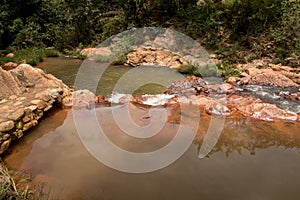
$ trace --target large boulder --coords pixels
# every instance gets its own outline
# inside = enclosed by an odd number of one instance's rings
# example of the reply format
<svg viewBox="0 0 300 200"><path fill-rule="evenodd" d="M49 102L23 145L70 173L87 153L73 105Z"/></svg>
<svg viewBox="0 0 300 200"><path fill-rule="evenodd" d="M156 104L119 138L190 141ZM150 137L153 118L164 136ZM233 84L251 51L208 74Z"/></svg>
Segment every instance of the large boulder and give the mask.
<svg viewBox="0 0 300 200"><path fill-rule="evenodd" d="M255 68L253 67L246 70L242 75L243 77L240 79L239 84L243 85L244 84L266 85L282 87L299 87L299 85L294 82L294 81L282 74L278 72L271 69L272 68L261 69Z"/></svg>
<svg viewBox="0 0 300 200"><path fill-rule="evenodd" d="M15 68L19 65L18 64L11 62L7 62L9 63L4 63L6 64L2 65L2 69L6 70L10 70Z"/></svg>
<svg viewBox="0 0 300 200"><path fill-rule="evenodd" d="M1 67L0 69L0 99L15 94L20 94L26 91L26 88L14 74L9 71L3 70Z"/></svg>
<svg viewBox="0 0 300 200"><path fill-rule="evenodd" d="M12 141L23 136L23 132L37 125L42 116L54 106L54 103L62 104L64 98L71 97L71 90L59 80L50 74L46 74L41 70L26 64L21 64L15 68L7 71L0 68L0 154L6 151Z"/></svg>
<svg viewBox="0 0 300 200"><path fill-rule="evenodd" d="M63 93L69 93L69 88L60 80L49 74L45 74L41 69L35 68L27 64L20 64L15 68L8 71L4 70L0 67L0 99L9 96L22 94L30 89L32 90L39 89L60 88Z"/></svg>
<svg viewBox="0 0 300 200"><path fill-rule="evenodd" d="M166 66L172 68L178 68L183 65L189 65L188 61L177 54L164 50L158 49L144 48L140 48L128 53L126 57L127 59L126 63L129 65L134 67L147 65L151 65Z"/></svg>

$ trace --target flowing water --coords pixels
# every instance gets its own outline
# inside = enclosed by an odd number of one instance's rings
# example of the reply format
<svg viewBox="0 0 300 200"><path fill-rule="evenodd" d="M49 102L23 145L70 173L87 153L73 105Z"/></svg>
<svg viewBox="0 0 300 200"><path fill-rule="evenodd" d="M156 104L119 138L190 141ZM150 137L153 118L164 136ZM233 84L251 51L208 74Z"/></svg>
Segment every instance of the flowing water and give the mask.
<svg viewBox="0 0 300 200"><path fill-rule="evenodd" d="M228 199L232 200L273 199L299 199L300 193L298 188L300 184L300 122L266 122L253 120L241 117L226 119L219 140L209 155L199 160L198 153L201 145L210 125L211 117L203 112L195 112L193 106L183 109L189 113L180 112L185 117L184 126L192 126L198 123L197 134L193 143L181 157L169 166L154 172L138 174L123 173L107 167L92 156L82 143L75 125L72 111L62 110L50 113L38 126L34 128L9 150L4 160L11 169L23 171L31 175L32 185L43 186L40 190L51 191L51 197L57 199L145 199L202 199L209 200ZM169 118L159 132L155 136L145 139L134 138L124 133L124 131L116 121L112 110L129 109L131 120L140 126L145 127L151 123L159 124L162 119L151 114L151 107L128 104L130 105L109 107L100 106L95 109L97 118L107 137L115 144L123 149L134 152L148 152L162 148L174 138L181 125L174 118L181 116L179 112L168 111ZM93 110L86 110L81 113L85 121L92 121L89 114ZM69 60L67 65L73 66L80 63L75 60ZM165 112L164 107L157 107L157 112ZM126 120L128 116L122 114L117 117ZM77 74L75 69L73 74L65 72L69 77ZM52 73L63 79L49 69L47 73ZM63 62L58 61L58 66ZM200 115L200 121L196 120ZM86 132L87 138L90 132Z"/></svg>

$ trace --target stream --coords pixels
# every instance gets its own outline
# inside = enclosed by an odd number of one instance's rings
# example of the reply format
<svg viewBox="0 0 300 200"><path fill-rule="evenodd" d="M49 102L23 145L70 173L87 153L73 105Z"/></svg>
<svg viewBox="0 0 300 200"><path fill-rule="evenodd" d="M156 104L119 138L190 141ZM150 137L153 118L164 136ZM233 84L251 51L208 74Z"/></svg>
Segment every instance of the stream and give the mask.
<svg viewBox="0 0 300 200"><path fill-rule="evenodd" d="M221 136L209 155L202 159L198 159L198 153L211 121L211 116L201 112L197 134L193 143L181 157L169 166L154 172L138 174L124 173L110 168L95 159L83 145L77 132L72 111L58 110L49 113L40 123L8 150L4 160L11 169L20 171L30 175L31 183L45 193L49 192L52 199L104 199L141 199L150 200L154 199L191 200L195 199L216 200L228 199L233 200L272 199L299 199L300 170L300 123L279 121L275 122L265 122L242 117L226 118ZM172 140L179 128L179 124L168 121L155 136L145 139L138 139L125 134L114 120L113 109L121 109L121 107L106 107L102 105L95 109L96 116L107 137L115 144L123 149L134 152L147 152L162 148ZM67 58L47 58L39 67L52 74L69 85L73 85L81 61ZM113 83L131 68L123 66L113 66L108 69L101 82L107 87L98 90L97 94L109 96L113 90ZM146 126L150 123L158 124L162 120L158 117L147 117L152 108L130 104L130 116L135 123L141 126ZM153 83L134 91L139 94L159 94L166 89ZM260 89L246 88L250 90L257 90L256 95L262 95L270 101L277 100L276 91L274 96L269 97L273 90L264 88ZM184 124L188 126L196 122L194 115L187 115ZM287 103L290 110L299 111L299 106ZM86 110L85 120L90 121L88 113L93 111ZM158 107L157 112L164 112L163 108ZM128 117L122 114L119 118ZM127 91L117 91L122 93Z"/></svg>

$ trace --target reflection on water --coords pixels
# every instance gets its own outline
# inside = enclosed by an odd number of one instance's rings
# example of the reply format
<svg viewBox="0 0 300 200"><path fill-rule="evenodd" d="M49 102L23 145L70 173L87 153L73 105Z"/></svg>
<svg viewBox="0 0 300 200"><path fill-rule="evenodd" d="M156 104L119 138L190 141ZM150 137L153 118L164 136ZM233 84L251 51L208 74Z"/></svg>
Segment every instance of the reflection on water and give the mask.
<svg viewBox="0 0 300 200"><path fill-rule="evenodd" d="M83 61L75 59L60 57L56 58L47 58L37 66L46 72L52 74L69 86L73 86L80 67L83 74L83 82L81 82L85 89L89 89L99 95L103 95L108 97L114 92L132 94L162 94L171 84L175 80L181 79L182 76L174 71L164 67L140 67L134 68L120 65L110 66L105 70L101 78L97 76L105 66L101 66L101 63L98 63L90 61ZM126 84L121 84L116 88L115 88L118 81L121 77L124 78L126 74ZM89 88L93 88L98 81L100 78L98 86L95 90ZM156 82L150 81L149 83L145 83L146 80L156 80ZM165 82L165 85L155 83L157 82ZM91 74L86 74L90 71ZM88 68L93 70L86 69Z"/></svg>
<svg viewBox="0 0 300 200"><path fill-rule="evenodd" d="M237 119L231 118L227 119L221 136L213 151L205 159L199 159L197 153L209 126L210 116L201 113L198 132L194 142L183 156L174 163L166 168L155 172L144 174L129 174L116 171L105 166L92 157L83 146L78 137L70 111L62 124L58 123L64 119L65 111L60 111L55 115L48 118L23 139L22 143L12 148L4 160L11 168L24 170L32 174L33 183L46 182L48 187L51 187L53 195L58 195L62 198L67 199L178 199L261 199L298 199L300 193L298 187L300 183L300 156L299 152L300 144L299 130L300 122L265 122L242 118ZM100 122L110 140L120 147L131 151L140 152L150 151L161 148L171 140L178 129L179 124L173 122L167 123L159 134L148 139L136 139L125 134L116 124L109 107L101 107L96 110ZM141 126L146 126L152 120L147 107L140 107L130 104L130 113L133 120ZM184 124L191 124L194 117L190 113L190 117ZM36 137L37 133L40 137Z"/></svg>

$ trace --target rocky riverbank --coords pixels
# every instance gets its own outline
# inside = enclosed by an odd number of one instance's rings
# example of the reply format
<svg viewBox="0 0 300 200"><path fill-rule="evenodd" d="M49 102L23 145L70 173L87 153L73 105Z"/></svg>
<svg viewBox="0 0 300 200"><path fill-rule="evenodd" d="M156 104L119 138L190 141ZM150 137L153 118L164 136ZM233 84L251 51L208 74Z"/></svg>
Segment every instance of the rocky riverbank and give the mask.
<svg viewBox="0 0 300 200"><path fill-rule="evenodd" d="M193 76L189 76L184 80L175 81L165 92L165 94L157 95L140 95L120 94L109 98L102 96L96 96L92 93L86 90L72 92L70 88L50 74L46 74L41 70L25 64L18 65L13 63L9 63L0 68L0 154L4 152L13 140L21 138L26 131L37 124L45 112L49 111L53 106L58 105L64 108L72 108L77 109L86 108L90 109L99 104L104 104L109 107L111 103L118 103L125 104L130 103L139 104L143 106L156 106L161 105L167 108L176 111L172 113L180 113L180 105L190 104L200 108L200 111L212 115L216 115L224 117L247 117L259 120L270 121L282 120L293 121L300 121L300 115L299 66L287 66L277 65L262 61L253 61L253 63L243 64L236 66L241 73L239 77L230 77L227 82L217 83L209 82L204 78ZM140 50L130 53L134 58L138 58L136 64L148 65L150 61L154 64L164 65L161 63L155 63L161 61L164 56L159 54L169 55L169 52L158 51L151 49ZM255 90L260 87L266 87L275 88L274 92L267 93L261 92L261 95L255 95ZM268 95L277 101L283 104L289 104L295 109L288 109L264 98L260 98ZM172 54L170 59L164 61L167 63L171 60L178 62L177 64L183 64L187 61L183 58L178 61L177 54ZM147 54L151 51L149 59L144 59L142 52ZM170 117L176 120L176 115Z"/></svg>
<svg viewBox="0 0 300 200"><path fill-rule="evenodd" d="M45 112L49 111L53 107L57 105L59 106L63 106L66 97L71 96L71 90L61 81L49 74L45 74L42 70L33 67L27 64L22 64L18 65L9 63L13 67L7 68L7 64L4 68L0 67L0 155L7 150L12 141L21 138L26 131L32 127L37 125L39 120L41 119Z"/></svg>
<svg viewBox="0 0 300 200"><path fill-rule="evenodd" d="M229 77L226 83L209 84L202 78L193 76L187 77L186 80L181 80L174 82L171 86L165 93L174 97L166 101L162 101L167 107L171 104L177 104L181 103L197 105L204 109L207 113L225 116L235 116L240 115L260 120L270 121L279 120L289 120L293 121L300 120L300 66L295 62L290 66L284 66L281 64L274 64L268 59L262 59L258 60L254 60L250 63L244 64L238 64L234 67L240 72L240 77ZM160 65L172 68L177 68L183 65L188 65L187 59L163 50L144 48L140 48L129 52L126 56L126 63L131 66L135 67L145 65ZM125 95L120 98L118 102L122 103L131 102L143 104L151 98L158 98L151 96L147 96L136 95L138 96ZM269 94L262 90L261 95L255 95L254 90L260 87L276 88L277 93ZM264 98L259 97L272 96L274 101L282 101L281 105L288 104L295 108L288 110L279 106L278 104L272 103ZM96 102L104 103L111 101L101 96L96 98ZM210 61L220 63L220 61L213 59L213 56L210 56ZM249 87L254 89L250 91Z"/></svg>
<svg viewBox="0 0 300 200"><path fill-rule="evenodd" d="M129 95L119 95L118 101L114 98L115 103L136 103L142 105L146 105L151 101L150 105L161 105L167 108L177 109L180 110L180 105L189 104L196 106L208 114L213 115L217 115L223 117L236 117L241 116L253 118L258 120L271 121L279 120L294 121L300 121L300 112L297 113L283 109L271 103L268 103L263 100L256 97L250 93L229 83L217 84L206 84L204 80L199 77L191 76L186 78L186 80L181 80L174 82L166 92L166 96L160 95L137 95L133 96ZM277 98L283 98L287 99L293 97L292 100L300 105L300 92L290 93L286 92L284 97L280 96ZM107 99L103 96L94 97L96 103L108 103L112 101L112 99Z"/></svg>

